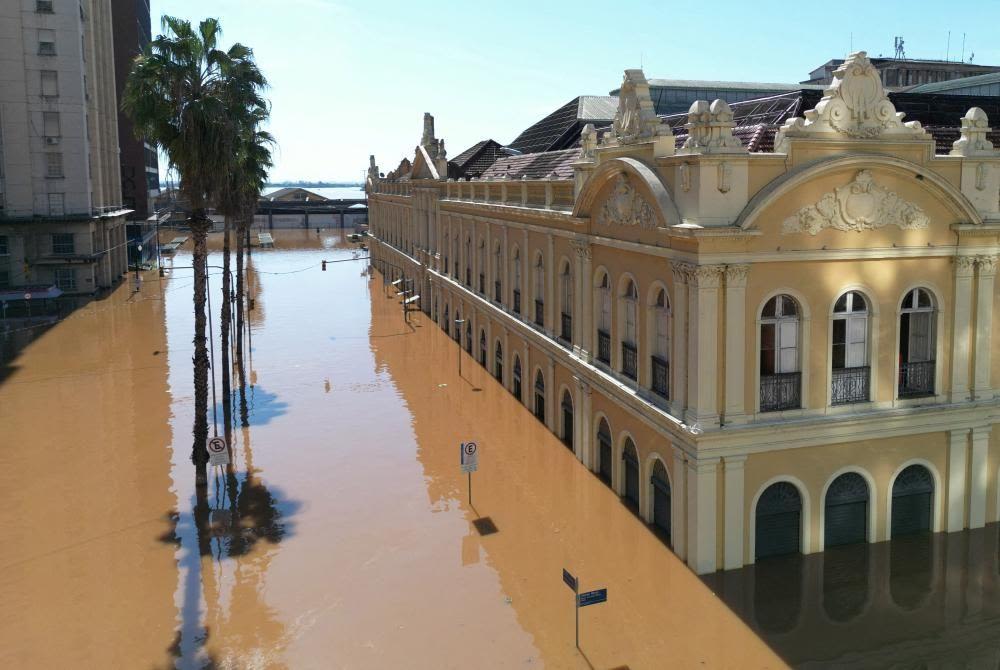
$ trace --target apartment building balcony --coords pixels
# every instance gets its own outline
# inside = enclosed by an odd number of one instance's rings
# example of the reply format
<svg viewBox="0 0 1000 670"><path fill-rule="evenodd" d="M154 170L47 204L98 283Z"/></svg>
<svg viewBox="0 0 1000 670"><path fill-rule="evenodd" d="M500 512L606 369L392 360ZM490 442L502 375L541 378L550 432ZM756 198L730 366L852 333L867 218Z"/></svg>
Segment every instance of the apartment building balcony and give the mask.
<svg viewBox="0 0 1000 670"><path fill-rule="evenodd" d="M502 298L501 281L494 281L494 300L498 303L502 303Z"/></svg>
<svg viewBox="0 0 1000 670"><path fill-rule="evenodd" d="M610 334L602 330L598 330L597 360L607 365L610 365L610 357L611 345Z"/></svg>
<svg viewBox="0 0 1000 670"><path fill-rule="evenodd" d="M622 373L627 377L634 380L637 380L637 350L634 344L627 342L622 342L621 346L622 352Z"/></svg>
<svg viewBox="0 0 1000 670"><path fill-rule="evenodd" d="M572 343L572 316L564 312L561 313L560 328L560 339L567 343Z"/></svg>
<svg viewBox="0 0 1000 670"><path fill-rule="evenodd" d="M543 301L539 299L535 299L534 304L534 324L542 328L544 324L544 305Z"/></svg>
<svg viewBox="0 0 1000 670"><path fill-rule="evenodd" d="M666 399L669 397L669 365L667 361L657 356L651 356L651 375L652 381L651 388L654 393Z"/></svg>
<svg viewBox="0 0 1000 670"><path fill-rule="evenodd" d="M521 313L521 292L517 289L513 289L513 310L515 314L520 315Z"/></svg>
<svg viewBox="0 0 1000 670"><path fill-rule="evenodd" d="M831 404L835 405L862 402L868 402L870 398L870 366L860 366L856 367L833 369L832 374Z"/></svg>
<svg viewBox="0 0 1000 670"><path fill-rule="evenodd" d="M908 362L900 364L898 394L900 398L910 398L925 397L934 395L936 361Z"/></svg>
<svg viewBox="0 0 1000 670"><path fill-rule="evenodd" d="M760 412L778 411L801 408L801 372L796 372L765 375L761 375L760 386Z"/></svg>

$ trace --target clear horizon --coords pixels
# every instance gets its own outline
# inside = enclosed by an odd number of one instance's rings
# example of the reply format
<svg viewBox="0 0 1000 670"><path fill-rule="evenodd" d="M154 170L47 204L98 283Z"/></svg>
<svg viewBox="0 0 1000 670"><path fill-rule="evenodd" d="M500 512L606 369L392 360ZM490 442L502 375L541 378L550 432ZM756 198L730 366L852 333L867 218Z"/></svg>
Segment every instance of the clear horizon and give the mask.
<svg viewBox="0 0 1000 670"><path fill-rule="evenodd" d="M907 57L960 60L964 43L965 61L974 51L976 64L1000 64L1000 46L993 35L1000 20L1000 2L978 8L974 24L963 11L943 12L929 1L869 3L858 20L823 6L802 4L783 12L745 12L745 4L724 0L709 6L694 2L626 1L598 13L561 0L542 5L516 0L501 7L470 6L450 0L418 5L390 0L380 3L316 0L216 0L209 5L197 0L151 0L153 35L160 33L160 16L169 14L196 21L213 15L222 22L224 47L238 40L254 49L259 64L271 82L272 117L270 129L278 141L271 181L362 181L371 153L384 173L396 168L403 157L411 159L421 134L423 112L434 114L437 137L444 138L450 158L487 137L508 144L519 132L578 95L605 95L620 85L623 69L642 65L647 77L797 83L822 63L853 50L866 50L872 57L891 54L894 34L905 37Z"/></svg>

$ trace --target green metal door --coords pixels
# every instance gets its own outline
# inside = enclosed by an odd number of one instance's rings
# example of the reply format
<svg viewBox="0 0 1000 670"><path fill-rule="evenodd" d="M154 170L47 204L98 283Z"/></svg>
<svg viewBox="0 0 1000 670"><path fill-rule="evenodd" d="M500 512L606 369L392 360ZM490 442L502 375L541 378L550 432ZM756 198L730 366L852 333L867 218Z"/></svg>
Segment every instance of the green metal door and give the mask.
<svg viewBox="0 0 1000 670"><path fill-rule="evenodd" d="M800 543L802 502L798 489L790 482L777 482L766 489L759 499L756 510L755 553L756 559L799 552L801 547Z"/></svg>

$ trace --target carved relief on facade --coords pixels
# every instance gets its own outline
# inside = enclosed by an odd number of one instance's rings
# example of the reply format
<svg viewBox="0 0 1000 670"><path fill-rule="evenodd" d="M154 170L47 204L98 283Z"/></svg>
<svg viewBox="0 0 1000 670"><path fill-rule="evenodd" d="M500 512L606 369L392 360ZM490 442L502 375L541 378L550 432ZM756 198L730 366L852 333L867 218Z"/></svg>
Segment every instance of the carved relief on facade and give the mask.
<svg viewBox="0 0 1000 670"><path fill-rule="evenodd" d="M783 233L807 233L813 235L828 227L843 231L857 231L872 230L892 224L902 229L927 228L929 219L919 206L904 200L894 193L876 183L870 170L860 170L853 181L824 195L816 204L801 208L797 213L783 222Z"/></svg>
<svg viewBox="0 0 1000 670"><path fill-rule="evenodd" d="M636 191L624 174L619 174L616 178L610 194L598 213L596 219L598 225L650 228L655 228L657 224L656 216L652 206Z"/></svg>
<svg viewBox="0 0 1000 670"><path fill-rule="evenodd" d="M650 96L648 83L641 69L630 69L625 71L624 79L619 94L619 105L612 124L612 132L605 135L605 144L625 145L655 140L662 136L672 136L669 126L661 125L660 120L657 116ZM673 144L667 143L671 154Z"/></svg>
<svg viewBox="0 0 1000 670"><path fill-rule="evenodd" d="M867 57L864 51L851 54L833 74L833 81L816 107L805 112L805 118L793 117L787 120L776 138L776 151L786 150L786 137L830 136L842 136L861 139L871 139L889 135L906 138L925 139L930 137L918 122L903 123L904 114L897 111L885 92L878 72Z"/></svg>
<svg viewBox="0 0 1000 670"><path fill-rule="evenodd" d="M996 272L998 261L998 257L994 255L984 255L976 257L976 261L979 267L979 270L982 275L987 275L992 276L996 274Z"/></svg>

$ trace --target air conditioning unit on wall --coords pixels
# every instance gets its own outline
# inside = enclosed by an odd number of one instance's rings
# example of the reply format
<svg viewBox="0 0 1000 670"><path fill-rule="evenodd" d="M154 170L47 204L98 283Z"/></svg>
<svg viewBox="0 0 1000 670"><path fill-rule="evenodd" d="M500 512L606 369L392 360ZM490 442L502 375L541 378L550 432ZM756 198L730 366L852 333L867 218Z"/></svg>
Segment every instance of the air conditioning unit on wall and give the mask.
<svg viewBox="0 0 1000 670"><path fill-rule="evenodd" d="M58 145L59 143L59 137L47 137L45 138L47 146L48 145Z"/></svg>

